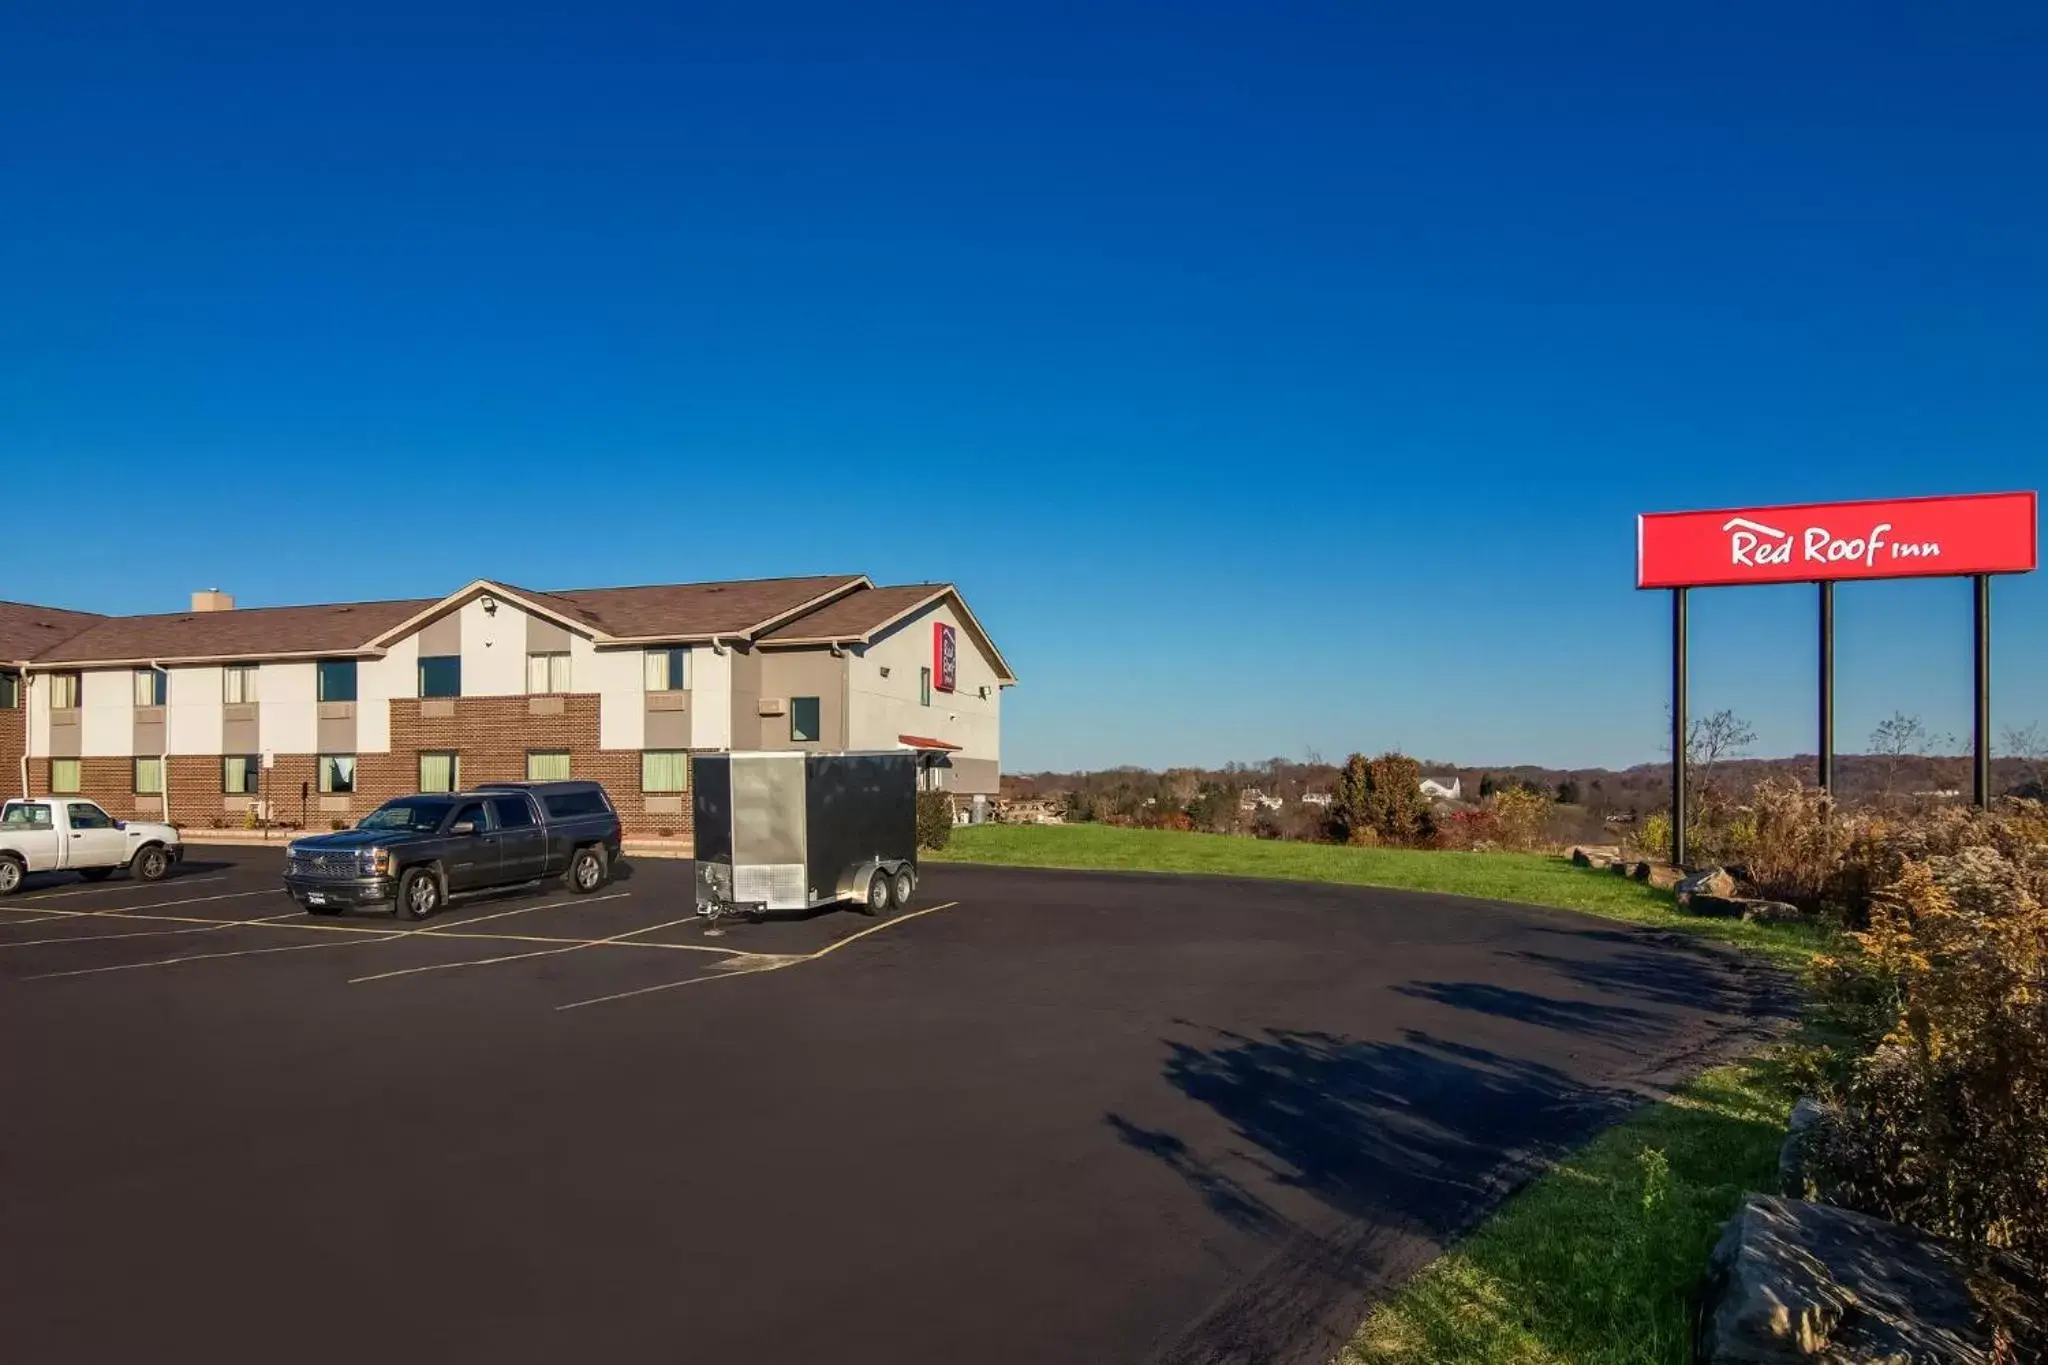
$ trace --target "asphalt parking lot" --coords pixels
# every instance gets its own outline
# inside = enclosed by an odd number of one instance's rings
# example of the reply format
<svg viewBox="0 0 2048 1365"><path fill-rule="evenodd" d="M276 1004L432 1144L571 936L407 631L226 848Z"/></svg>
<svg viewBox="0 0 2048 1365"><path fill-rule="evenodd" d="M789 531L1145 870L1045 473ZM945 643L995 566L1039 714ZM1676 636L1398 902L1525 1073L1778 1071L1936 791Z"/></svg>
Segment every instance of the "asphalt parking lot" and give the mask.
<svg viewBox="0 0 2048 1365"><path fill-rule="evenodd" d="M7 1064L0 1116L0 1311L13 1360L835 1361L839 1364L1326 1361L1376 1295L1414 1269L1535 1167L1663 1085L1752 1040L1784 1006L1782 982L1730 956L1567 914L1409 893L1280 883L931 866L912 908L880 923L849 912L751 925L708 939L693 920L688 863L645 861L593 898L548 889L462 903L427 923L306 917L278 890L278 852L199 849L164 883L41 881L0 905L0 1030Z"/></svg>

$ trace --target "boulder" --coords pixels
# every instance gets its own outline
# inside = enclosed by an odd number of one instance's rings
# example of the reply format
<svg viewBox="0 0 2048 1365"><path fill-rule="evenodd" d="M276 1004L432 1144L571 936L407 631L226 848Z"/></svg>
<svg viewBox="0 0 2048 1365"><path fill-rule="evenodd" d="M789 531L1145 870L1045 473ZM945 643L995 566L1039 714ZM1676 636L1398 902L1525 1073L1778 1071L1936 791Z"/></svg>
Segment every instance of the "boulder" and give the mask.
<svg viewBox="0 0 2048 1365"><path fill-rule="evenodd" d="M1787 1136L1781 1147L1778 1170L1779 1192L1794 1199L1815 1199L1821 1196L1812 1159L1815 1141L1831 1118L1833 1111L1813 1097L1802 1097L1796 1103L1791 1113Z"/></svg>
<svg viewBox="0 0 2048 1365"><path fill-rule="evenodd" d="M1642 865L1644 871L1640 878L1654 888L1670 890L1676 888L1683 879L1685 875L1682 869L1663 863L1647 863Z"/></svg>
<svg viewBox="0 0 2048 1365"><path fill-rule="evenodd" d="M1695 1359L1702 1365L1789 1365L1793 1362L1824 1362L1828 1365L1994 1365L1998 1335L1972 1289L1970 1267L1960 1247L1907 1227L1832 1206L1767 1195L1752 1195L1727 1225L1712 1254ZM2047 1323L2040 1285L2019 1261L1991 1252L2009 1328L2026 1342Z"/></svg>
<svg viewBox="0 0 2048 1365"><path fill-rule="evenodd" d="M1604 846L1576 846L1569 852L1570 861L1579 866L1599 869L1608 867L1621 855L1620 845L1606 845Z"/></svg>
<svg viewBox="0 0 2048 1365"><path fill-rule="evenodd" d="M1619 876L1633 876L1636 864L1631 860L1624 858L1617 858L1610 866L1610 870Z"/></svg>
<svg viewBox="0 0 2048 1365"><path fill-rule="evenodd" d="M1675 888L1677 899L1682 905L1695 895L1707 895L1721 897L1733 897L1738 890L1736 880L1725 868L1711 867L1694 872L1684 877Z"/></svg>
<svg viewBox="0 0 2048 1365"><path fill-rule="evenodd" d="M1742 918L1747 921L1769 923L1799 922L1811 918L1806 912L1794 905L1785 902L1757 899L1745 899L1740 902Z"/></svg>
<svg viewBox="0 0 2048 1365"><path fill-rule="evenodd" d="M1717 895L1696 894L1681 900L1681 908L1698 916L1721 918L1741 918L1746 903L1739 898Z"/></svg>

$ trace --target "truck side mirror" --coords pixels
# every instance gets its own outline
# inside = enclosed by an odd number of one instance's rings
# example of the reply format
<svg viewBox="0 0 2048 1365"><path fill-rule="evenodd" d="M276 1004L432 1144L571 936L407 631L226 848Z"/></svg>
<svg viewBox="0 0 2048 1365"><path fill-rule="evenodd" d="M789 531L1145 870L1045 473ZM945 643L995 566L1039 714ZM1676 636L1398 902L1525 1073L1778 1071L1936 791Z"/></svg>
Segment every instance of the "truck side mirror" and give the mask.
<svg viewBox="0 0 2048 1365"><path fill-rule="evenodd" d="M477 832L477 825L471 820L460 820L451 825L449 832L451 836L474 836Z"/></svg>

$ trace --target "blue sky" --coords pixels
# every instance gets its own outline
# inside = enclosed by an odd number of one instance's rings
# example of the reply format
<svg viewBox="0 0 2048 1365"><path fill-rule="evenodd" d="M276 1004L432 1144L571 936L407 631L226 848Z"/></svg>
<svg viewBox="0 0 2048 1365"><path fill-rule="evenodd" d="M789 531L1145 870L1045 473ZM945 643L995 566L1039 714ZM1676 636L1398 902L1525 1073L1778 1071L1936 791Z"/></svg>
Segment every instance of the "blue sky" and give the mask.
<svg viewBox="0 0 2048 1365"><path fill-rule="evenodd" d="M168 610L213 584L252 604L439 593L481 574L546 587L833 571L959 582L1024 681L1007 699L1006 767L1206 762L1393 746L1459 762L1621 764L1655 758L1666 694L1666 598L1632 591L1633 514L1645 509L2039 487L2048 463L2048 16L2039 6L1605 6L1118 3L977 6L103 4L78 0L0 15L0 440L10 491L3 596L108 611ZM1958 734L1969 725L1968 585L1936 582L1845 587L1839 605L1842 748L1898 707ZM1766 753L1811 749L1812 590L1756 589L1697 594L1695 706L1747 714ZM1998 719L2048 723L2048 583L2039 575L1997 583Z"/></svg>

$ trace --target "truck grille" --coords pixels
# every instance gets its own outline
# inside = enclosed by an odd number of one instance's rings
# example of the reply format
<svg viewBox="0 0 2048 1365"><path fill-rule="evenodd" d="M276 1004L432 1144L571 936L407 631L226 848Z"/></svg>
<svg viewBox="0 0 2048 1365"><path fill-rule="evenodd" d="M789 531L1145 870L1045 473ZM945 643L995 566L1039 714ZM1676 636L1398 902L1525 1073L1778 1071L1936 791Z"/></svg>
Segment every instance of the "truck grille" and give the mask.
<svg viewBox="0 0 2048 1365"><path fill-rule="evenodd" d="M288 857L287 871L289 875L319 879L351 879L359 875L360 867L357 856L353 851L316 851L302 852L294 850Z"/></svg>

